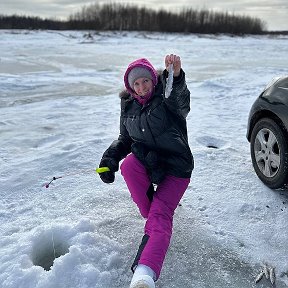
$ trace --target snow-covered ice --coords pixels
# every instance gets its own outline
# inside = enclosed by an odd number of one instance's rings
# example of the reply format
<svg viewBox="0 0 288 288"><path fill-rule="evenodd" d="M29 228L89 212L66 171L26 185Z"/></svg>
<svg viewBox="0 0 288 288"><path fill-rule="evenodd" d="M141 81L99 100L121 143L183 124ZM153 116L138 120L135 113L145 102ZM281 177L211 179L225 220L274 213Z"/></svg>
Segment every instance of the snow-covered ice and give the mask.
<svg viewBox="0 0 288 288"><path fill-rule="evenodd" d="M85 32L27 31L15 31L1 30L0 35L0 203L0 284L2 288L128 287L131 276L130 267L140 242L144 223L130 197L121 175L117 174L115 183L110 185L102 183L95 171L103 152L118 135L120 104L118 93L123 88L122 77L128 63L137 58L146 57L158 68L163 68L166 53L175 53L181 56L191 95L191 111L188 117L189 140L195 159L195 169L188 189L175 213L173 237L157 287L238 288L272 286L265 278L255 285L255 278L265 264L276 269L276 283L279 288L288 286L288 191L273 191L262 184L253 170L246 134L247 119L250 107L267 83L274 77L288 74L288 37L251 36L237 37L206 35L201 36L176 34L107 32L93 34L93 39L84 38ZM52 183L47 190L44 185L54 177L62 177Z"/></svg>

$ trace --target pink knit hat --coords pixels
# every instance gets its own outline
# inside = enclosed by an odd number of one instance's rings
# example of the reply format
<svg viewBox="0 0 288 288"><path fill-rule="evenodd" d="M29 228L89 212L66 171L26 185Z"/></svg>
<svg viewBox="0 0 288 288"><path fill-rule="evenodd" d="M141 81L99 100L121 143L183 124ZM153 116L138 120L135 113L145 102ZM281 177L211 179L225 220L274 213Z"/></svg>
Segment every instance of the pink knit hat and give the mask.
<svg viewBox="0 0 288 288"><path fill-rule="evenodd" d="M135 81L139 78L144 78L144 77L152 80L154 86L156 86L158 81L158 76L157 72L153 66L147 59L143 58L136 60L129 64L127 69L124 75L124 83L126 88L129 93L134 94L135 92L132 86Z"/></svg>

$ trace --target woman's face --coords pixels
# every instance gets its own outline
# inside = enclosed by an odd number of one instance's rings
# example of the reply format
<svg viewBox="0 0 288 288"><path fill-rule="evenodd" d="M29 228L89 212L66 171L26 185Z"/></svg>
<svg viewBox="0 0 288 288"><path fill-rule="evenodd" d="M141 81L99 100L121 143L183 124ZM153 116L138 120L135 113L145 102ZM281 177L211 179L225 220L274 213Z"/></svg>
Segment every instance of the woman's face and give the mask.
<svg viewBox="0 0 288 288"><path fill-rule="evenodd" d="M133 87L136 94L140 96L144 96L152 92L153 90L153 83L151 79L147 78L138 78L134 83L134 87Z"/></svg>

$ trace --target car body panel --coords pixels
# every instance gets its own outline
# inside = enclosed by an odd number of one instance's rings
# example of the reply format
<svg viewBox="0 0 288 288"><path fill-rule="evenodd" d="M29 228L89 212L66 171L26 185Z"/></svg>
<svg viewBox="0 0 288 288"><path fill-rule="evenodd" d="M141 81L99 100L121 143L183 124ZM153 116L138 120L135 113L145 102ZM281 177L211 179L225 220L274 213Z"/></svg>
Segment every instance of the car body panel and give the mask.
<svg viewBox="0 0 288 288"><path fill-rule="evenodd" d="M266 87L264 90L256 100L252 106L249 114L247 132L246 136L249 142L251 137L251 133L255 124L262 118L272 118L278 121L282 122L288 132L288 76L275 79L270 83Z"/></svg>

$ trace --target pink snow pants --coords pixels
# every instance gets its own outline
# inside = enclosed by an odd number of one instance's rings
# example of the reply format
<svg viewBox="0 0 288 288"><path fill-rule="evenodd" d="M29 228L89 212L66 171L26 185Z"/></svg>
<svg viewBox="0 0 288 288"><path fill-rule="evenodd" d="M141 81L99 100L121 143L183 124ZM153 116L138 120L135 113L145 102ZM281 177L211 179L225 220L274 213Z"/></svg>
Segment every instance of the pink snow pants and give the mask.
<svg viewBox="0 0 288 288"><path fill-rule="evenodd" d="M173 219L174 211L177 207L190 181L190 178L178 178L168 174L163 181L157 186L152 202L150 202L146 194L147 191L151 183L146 169L143 165L133 154L129 154L124 160L121 165L121 173L123 176L133 200L137 205L142 216L147 219L144 230L144 234L149 235L149 239L142 252L138 263L149 266L156 274L158 280L165 256L169 246L172 233Z"/></svg>

